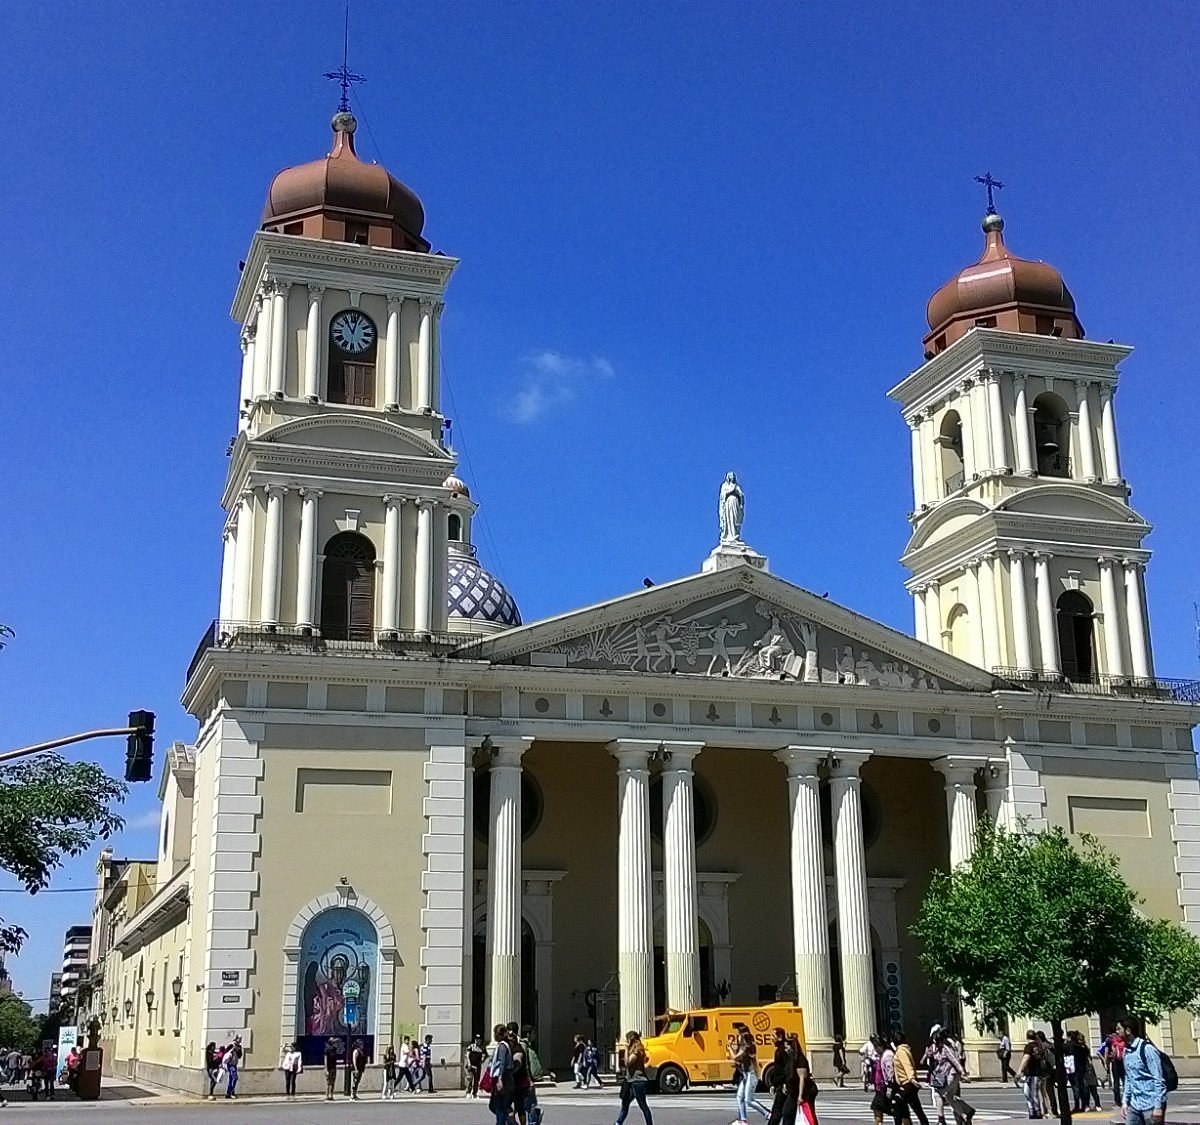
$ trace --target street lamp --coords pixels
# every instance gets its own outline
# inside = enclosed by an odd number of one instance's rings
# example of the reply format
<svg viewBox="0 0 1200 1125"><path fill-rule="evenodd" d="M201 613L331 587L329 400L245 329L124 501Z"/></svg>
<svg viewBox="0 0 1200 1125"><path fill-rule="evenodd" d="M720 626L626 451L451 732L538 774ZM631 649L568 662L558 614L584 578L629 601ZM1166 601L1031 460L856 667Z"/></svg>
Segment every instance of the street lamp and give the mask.
<svg viewBox="0 0 1200 1125"><path fill-rule="evenodd" d="M131 1017L134 1005L132 999L126 999L124 1006L125 1015L127 1020Z"/></svg>
<svg viewBox="0 0 1200 1125"><path fill-rule="evenodd" d="M114 1024L117 1022L119 1013L118 1007L114 1004L111 1009L111 1017Z"/></svg>
<svg viewBox="0 0 1200 1125"><path fill-rule="evenodd" d="M154 1007L155 992L154 992L153 988L147 988L145 995L146 1004L148 1012L152 1011Z"/></svg>
<svg viewBox="0 0 1200 1125"><path fill-rule="evenodd" d="M175 976L171 982L171 988L174 1001L176 1005L180 1005L183 986L183 982L180 976Z"/></svg>

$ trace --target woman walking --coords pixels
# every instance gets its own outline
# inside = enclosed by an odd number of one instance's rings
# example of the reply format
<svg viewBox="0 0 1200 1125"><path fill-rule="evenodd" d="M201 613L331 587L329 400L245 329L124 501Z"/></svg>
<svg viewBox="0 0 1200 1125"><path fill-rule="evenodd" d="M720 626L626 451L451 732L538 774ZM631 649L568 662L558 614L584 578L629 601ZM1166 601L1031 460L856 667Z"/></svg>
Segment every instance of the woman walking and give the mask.
<svg viewBox="0 0 1200 1125"><path fill-rule="evenodd" d="M788 1036L788 1048L795 1062L799 1106L807 1125L818 1125L815 1103L819 1089L812 1076L810 1064L797 1035L793 1033Z"/></svg>
<svg viewBox="0 0 1200 1125"><path fill-rule="evenodd" d="M394 1098L396 1085L398 1076L397 1071L397 1055L393 1045L389 1044L384 1054L383 1065L384 1070L381 1091L381 1100L389 1100Z"/></svg>
<svg viewBox="0 0 1200 1125"><path fill-rule="evenodd" d="M748 1125L748 1109L752 1107L765 1119L769 1116L768 1111L755 1100L754 1096L757 1091L759 1080L759 1072L755 1042L749 1029L743 1026L738 1037L733 1046L731 1056L737 1070L736 1094L737 1114L735 1125Z"/></svg>
<svg viewBox="0 0 1200 1125"><path fill-rule="evenodd" d="M281 1061L281 1069L284 1073L285 1083L285 1097L290 1100L296 1097L296 1083L298 1074L302 1071L302 1057L297 1045L294 1041L285 1049Z"/></svg>
<svg viewBox="0 0 1200 1125"><path fill-rule="evenodd" d="M243 1052L240 1036L235 1036L233 1041L226 1049L223 1058L223 1065L228 1074L228 1079L225 1097L232 1100L236 1100L236 1088L238 1081L238 1072Z"/></svg>
<svg viewBox="0 0 1200 1125"><path fill-rule="evenodd" d="M964 1073L956 1047L944 1029L940 1029L935 1036L930 1052L930 1084L936 1096L939 1123L945 1120L945 1109L949 1107L957 1125L969 1125L976 1111L960 1095L960 1083Z"/></svg>
<svg viewBox="0 0 1200 1125"><path fill-rule="evenodd" d="M646 1070L648 1055L639 1033L634 1030L626 1033L626 1047L623 1079L620 1090L620 1110L615 1125L624 1125L631 1104L635 1099L641 1111L646 1125L653 1125L653 1118L646 1099L648 1080Z"/></svg>
<svg viewBox="0 0 1200 1125"><path fill-rule="evenodd" d="M204 1066L209 1082L209 1087L207 1096L208 1100L215 1100L215 1090L221 1067L221 1059L215 1042L210 1042L206 1045Z"/></svg>
<svg viewBox="0 0 1200 1125"><path fill-rule="evenodd" d="M352 1100L358 1100L358 1090L367 1065L367 1057L363 1042L360 1038L354 1042L351 1054L352 1078L351 1096Z"/></svg>
<svg viewBox="0 0 1200 1125"><path fill-rule="evenodd" d="M850 1070L847 1060L844 1038L841 1034L834 1036L833 1055L832 1061L835 1072L835 1083L840 1089L845 1087L845 1077ZM872 1062L872 1080L879 1052L876 1037L872 1036L869 1041L875 1049L875 1056Z"/></svg>
<svg viewBox="0 0 1200 1125"><path fill-rule="evenodd" d="M508 1032L505 1024L496 1024L494 1028L494 1044L492 1056L488 1066L488 1074L490 1090L489 1101L489 1109L494 1115L495 1125L508 1125L509 1112L513 1099L513 1056L511 1046L508 1042Z"/></svg>

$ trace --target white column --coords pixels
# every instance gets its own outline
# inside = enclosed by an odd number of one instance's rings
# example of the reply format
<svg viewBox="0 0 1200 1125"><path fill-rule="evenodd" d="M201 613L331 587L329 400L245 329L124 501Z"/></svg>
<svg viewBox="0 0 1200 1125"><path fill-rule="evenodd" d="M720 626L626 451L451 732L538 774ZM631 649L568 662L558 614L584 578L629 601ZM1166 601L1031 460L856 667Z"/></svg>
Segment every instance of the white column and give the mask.
<svg viewBox="0 0 1200 1125"><path fill-rule="evenodd" d="M960 407L960 418L962 441L962 454L964 478L964 486L969 485L976 472L976 451L973 422L972 395L973 381L968 379L962 384L959 395Z"/></svg>
<svg viewBox="0 0 1200 1125"><path fill-rule="evenodd" d="M307 285L309 300L306 327L305 356L303 379L303 394L311 402L319 401L320 394L323 333L322 328L322 297L325 287L317 284Z"/></svg>
<svg viewBox="0 0 1200 1125"><path fill-rule="evenodd" d="M991 454L991 466L994 470L1006 472L1011 470L1007 457L1004 435L1004 420L1001 390L999 376L992 372L987 372L987 410L989 427Z"/></svg>
<svg viewBox="0 0 1200 1125"><path fill-rule="evenodd" d="M924 642L928 641L926 629L927 619L926 599L927 593L927 585L921 584L913 588L914 599L915 633L917 639Z"/></svg>
<svg viewBox="0 0 1200 1125"><path fill-rule="evenodd" d="M238 402L239 430L245 429L248 425L249 412L248 404L253 398L254 355L253 330L248 327L241 332L240 341L242 353L242 360Z"/></svg>
<svg viewBox="0 0 1200 1125"><path fill-rule="evenodd" d="M316 575L316 532L318 501L321 494L319 490L306 488L299 490L302 500L299 542L297 587L296 598L296 624L307 629L315 626Z"/></svg>
<svg viewBox="0 0 1200 1125"><path fill-rule="evenodd" d="M434 413L440 413L440 355L441 333L441 318L444 308L443 302L438 302L434 305L431 329L430 357L429 405Z"/></svg>
<svg viewBox="0 0 1200 1125"><path fill-rule="evenodd" d="M291 283L276 281L272 298L270 371L269 378L271 397L279 399L284 396L286 364L287 319L287 298Z"/></svg>
<svg viewBox="0 0 1200 1125"><path fill-rule="evenodd" d="M838 910L838 929L846 1042L863 1043L875 1029L874 974L869 918L859 770L868 753L838 750L832 760L830 780Z"/></svg>
<svg viewBox="0 0 1200 1125"><path fill-rule="evenodd" d="M403 297L390 293L387 298L387 321L385 351L385 410L396 411L400 410L400 367L402 343L401 333Z"/></svg>
<svg viewBox="0 0 1200 1125"><path fill-rule="evenodd" d="M417 502L417 528L414 576L415 607L414 612L414 629L418 632L429 632L432 627L431 607L432 603L433 568L433 537L432 533L433 501L420 497Z"/></svg>
<svg viewBox="0 0 1200 1125"><path fill-rule="evenodd" d="M402 497L384 495L385 511L381 607L382 611L382 629L386 632L396 633L399 628L399 580L401 560L400 551L400 536Z"/></svg>
<svg viewBox="0 0 1200 1125"><path fill-rule="evenodd" d="M223 531L223 555L218 622L226 622L233 618L233 605L236 580L237 554L237 541L236 520L230 520Z"/></svg>
<svg viewBox="0 0 1200 1125"><path fill-rule="evenodd" d="M919 510L920 506L924 501L925 492L923 467L922 428L921 417L917 415L908 420L911 434L911 448L913 483L914 510Z"/></svg>
<svg viewBox="0 0 1200 1125"><path fill-rule="evenodd" d="M434 514L433 553L432 571L433 575L433 587L430 619L433 632L445 632L447 627L448 611L448 523L449 509L440 502L435 505Z"/></svg>
<svg viewBox="0 0 1200 1125"><path fill-rule="evenodd" d="M491 738L490 790L486 943L490 972L489 1026L521 1020L522 846L521 821L521 758L530 740Z"/></svg>
<svg viewBox="0 0 1200 1125"><path fill-rule="evenodd" d="M1123 561L1125 593L1125 602L1132 672L1133 676L1140 679L1150 679L1153 674L1148 634L1143 603L1142 578L1142 563L1127 559Z"/></svg>
<svg viewBox="0 0 1200 1125"><path fill-rule="evenodd" d="M1052 555L1043 551L1033 552L1035 563L1036 605L1042 673L1048 677L1056 678L1060 675L1061 667L1058 650L1057 623L1049 567Z"/></svg>
<svg viewBox="0 0 1200 1125"><path fill-rule="evenodd" d="M1019 672L1033 672L1033 663L1030 632L1030 622L1025 565L1025 552L1017 549L1010 549L1008 553L1009 559L1009 579L1011 598L1013 631L1016 663Z"/></svg>
<svg viewBox="0 0 1200 1125"><path fill-rule="evenodd" d="M618 763L619 838L618 843L618 959L620 1032L635 1030L645 1035L653 1029L654 1006L649 813L649 755L656 747L656 743L620 740L609 745Z"/></svg>
<svg viewBox="0 0 1200 1125"><path fill-rule="evenodd" d="M1015 401L1014 422L1013 420L1018 473L1022 475L1033 475L1035 468L1032 454L1031 425L1026 392L1026 376L1017 373L1014 377Z"/></svg>
<svg viewBox="0 0 1200 1125"><path fill-rule="evenodd" d="M1118 604L1114 569L1116 564L1114 559L1102 556L1099 560L1101 585L1101 597L1106 655L1107 673L1112 676L1121 677L1125 676L1125 669L1121 636L1121 616Z"/></svg>
<svg viewBox="0 0 1200 1125"><path fill-rule="evenodd" d="M833 1029L825 878L821 829L819 764L827 757L828 750L789 747L775 754L788 770L793 947L795 979L798 1003L804 1011L806 1032L810 1043L824 1044L832 1041Z"/></svg>
<svg viewBox="0 0 1200 1125"><path fill-rule="evenodd" d="M434 307L432 300L421 299L419 306L417 393L416 409L421 410L431 409L431 377L432 339Z"/></svg>
<svg viewBox="0 0 1200 1125"><path fill-rule="evenodd" d="M283 541L283 501L286 488L271 484L267 489L267 507L263 554L262 585L260 595L260 620L265 624L275 625L279 623L281 576L281 564Z"/></svg>
<svg viewBox="0 0 1200 1125"><path fill-rule="evenodd" d="M977 568L977 585L982 634L984 665L988 670L1000 666L1003 662L1000 645L999 622L996 606L995 588L994 555L983 555L974 564Z"/></svg>
<svg viewBox="0 0 1200 1125"><path fill-rule="evenodd" d="M236 555L236 574L232 605L233 620L244 623L250 620L252 607L251 596L251 587L253 571L254 541L253 510L254 499L251 489L240 494L237 518L238 548Z"/></svg>
<svg viewBox="0 0 1200 1125"><path fill-rule="evenodd" d="M942 616L940 606L939 583L931 580L927 585L925 598L926 616L926 643L939 648L943 648L942 627Z"/></svg>
<svg viewBox="0 0 1200 1125"><path fill-rule="evenodd" d="M1095 437L1092 426L1089 391L1089 381L1079 378L1075 382L1076 396L1078 441L1081 459L1080 469L1084 480L1088 482L1096 482L1099 478L1097 473L1095 443Z"/></svg>
<svg viewBox="0 0 1200 1125"><path fill-rule="evenodd" d="M253 397L257 398L267 394L269 380L268 365L271 337L271 317L272 303L270 297L270 289L269 284L264 284L263 291L255 296L255 303L258 311L255 319Z"/></svg>
<svg viewBox="0 0 1200 1125"><path fill-rule="evenodd" d="M1101 431L1103 466L1103 475L1105 483L1120 483L1122 478L1119 460L1115 423L1114 400L1116 389L1115 384L1101 383L1099 387L1101 410Z"/></svg>
<svg viewBox="0 0 1200 1125"><path fill-rule="evenodd" d="M684 1012L701 1005L695 828L693 796L693 760L704 744L689 742L668 742L663 744L664 762L662 773L663 825L664 927L666 965L666 999L668 1007Z"/></svg>

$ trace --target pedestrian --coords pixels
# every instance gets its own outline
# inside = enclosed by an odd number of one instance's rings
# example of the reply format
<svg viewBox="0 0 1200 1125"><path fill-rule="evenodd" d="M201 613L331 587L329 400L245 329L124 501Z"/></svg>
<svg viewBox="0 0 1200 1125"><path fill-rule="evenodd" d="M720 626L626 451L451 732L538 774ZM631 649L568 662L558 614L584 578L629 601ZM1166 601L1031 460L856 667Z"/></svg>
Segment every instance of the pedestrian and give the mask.
<svg viewBox="0 0 1200 1125"><path fill-rule="evenodd" d="M515 1023L509 1023L506 1029L507 1037L512 1053L512 1078L513 1084L512 1111L519 1125L527 1125L529 1106L536 1100L534 1096L534 1085L530 1068L529 1051L525 1040L521 1038Z"/></svg>
<svg viewBox="0 0 1200 1125"><path fill-rule="evenodd" d="M737 1125L748 1125L748 1111L751 1107L765 1119L769 1116L769 1112L755 1100L759 1082L759 1071L756 1047L753 1036L749 1029L743 1025L736 1043L733 1059L739 1071L740 1080L736 1090Z"/></svg>
<svg viewBox="0 0 1200 1125"><path fill-rule="evenodd" d="M585 1063L584 1088L590 1088L591 1079L595 1079L597 1088L603 1088L603 1083L599 1074L599 1062L600 1058L599 1049L590 1038L586 1040L584 1057Z"/></svg>
<svg viewBox="0 0 1200 1125"><path fill-rule="evenodd" d="M1088 1047L1085 1074L1085 1112L1093 1103L1098 1112L1101 1108L1101 1102L1099 1090L1099 1080L1096 1069L1094 1053Z"/></svg>
<svg viewBox="0 0 1200 1125"><path fill-rule="evenodd" d="M208 1100L215 1100L215 1088L218 1080L221 1063L217 1045L210 1041L205 1047L204 1067L208 1080L209 1085L207 1097Z"/></svg>
<svg viewBox="0 0 1200 1125"><path fill-rule="evenodd" d="M785 1031L777 1026L772 1032L774 1053L770 1073L770 1083L773 1094L772 1106L767 1125L795 1125L799 1101L799 1088L796 1072L796 1060L788 1046Z"/></svg>
<svg viewBox="0 0 1200 1125"><path fill-rule="evenodd" d="M389 1100L394 1098L397 1078L397 1055L393 1045L389 1044L385 1051L383 1059L383 1080L381 1086L381 1100Z"/></svg>
<svg viewBox="0 0 1200 1125"><path fill-rule="evenodd" d="M399 1076L406 1084L407 1092L414 1092L415 1088L412 1069L414 1058L414 1052L411 1037L406 1035L403 1039L398 1054L398 1070Z"/></svg>
<svg viewBox="0 0 1200 1125"><path fill-rule="evenodd" d="M432 1062L432 1050L433 1038L432 1034L427 1034L420 1045L419 1052L420 1063L424 1077L428 1082L428 1091L431 1095L434 1091L434 1082Z"/></svg>
<svg viewBox="0 0 1200 1125"><path fill-rule="evenodd" d="M895 1081L900 1100L904 1109L916 1115L919 1125L930 1125L920 1101L920 1086L917 1076L917 1067L906 1035L901 1031L895 1035L895 1052L893 1061Z"/></svg>
<svg viewBox="0 0 1200 1125"><path fill-rule="evenodd" d="M844 1037L839 1034L834 1036L832 1065L835 1071L835 1083L840 1089L845 1087L845 1075L849 1073L850 1068L847 1062ZM877 1047L872 1062L872 1084L874 1080L874 1071L878 1056ZM868 1041L875 1047L876 1037L872 1036Z"/></svg>
<svg viewBox="0 0 1200 1125"><path fill-rule="evenodd" d="M1109 1067L1114 1107L1119 1109L1123 1104L1123 1091L1125 1076L1124 1058L1126 1046L1118 1028L1113 1030L1106 1041L1106 1058Z"/></svg>
<svg viewBox="0 0 1200 1125"><path fill-rule="evenodd" d="M1044 1032L1036 1030L1035 1034L1038 1044L1039 1065L1038 1080L1038 1087L1043 1115L1059 1117L1057 1082L1057 1056L1047 1039Z"/></svg>
<svg viewBox="0 0 1200 1125"><path fill-rule="evenodd" d="M1084 1112L1087 1099L1087 1071L1089 1051L1086 1042L1078 1031L1071 1030L1067 1032L1065 1063L1069 1062L1068 1072L1074 1103L1073 1112L1080 1113Z"/></svg>
<svg viewBox="0 0 1200 1125"><path fill-rule="evenodd" d="M810 1064L804 1052L798 1036L794 1033L787 1037L787 1044L795 1063L796 1071L796 1082L798 1089L798 1104L807 1125L819 1125L815 1105L819 1089L812 1075Z"/></svg>
<svg viewBox="0 0 1200 1125"><path fill-rule="evenodd" d="M1123 1106L1126 1125L1158 1125L1165 1120L1168 1091L1164 1072L1162 1056L1158 1048L1141 1035L1138 1022L1131 1017L1124 1017L1118 1021L1116 1030L1124 1045L1122 1057L1123 1069Z"/></svg>
<svg viewBox="0 0 1200 1125"><path fill-rule="evenodd" d="M353 1044L349 1061L352 1069L351 1082L351 1100L358 1100L358 1090L367 1065L367 1055L362 1039L356 1039Z"/></svg>
<svg viewBox="0 0 1200 1125"><path fill-rule="evenodd" d="M508 1125L510 1108L512 1104L513 1086L512 1070L513 1066L512 1048L508 1042L508 1030L505 1024L496 1024L494 1028L494 1045L487 1073L488 1078L487 1087L489 1094L489 1109L494 1115L495 1125Z"/></svg>
<svg viewBox="0 0 1200 1125"><path fill-rule="evenodd" d="M56 1051L47 1046L40 1056L40 1067L44 1089L48 1100L55 1100L55 1081L57 1069L56 1056Z"/></svg>
<svg viewBox="0 0 1200 1125"><path fill-rule="evenodd" d="M467 1084L466 1097L478 1098L481 1075L485 1054L484 1044L481 1035L476 1035L467 1048Z"/></svg>
<svg viewBox="0 0 1200 1125"><path fill-rule="evenodd" d="M1038 1078L1040 1067L1040 1054L1036 1036L1031 1029L1026 1035L1026 1041L1015 1074L1015 1080L1026 1101L1028 1118L1032 1120L1041 1119L1042 1111L1038 1083Z"/></svg>
<svg viewBox="0 0 1200 1125"><path fill-rule="evenodd" d="M585 1087L586 1065L585 1061L586 1047L585 1038L580 1034L575 1034L573 1043L571 1061L575 1080L573 1087L577 1089Z"/></svg>
<svg viewBox="0 0 1200 1125"><path fill-rule="evenodd" d="M296 1098L296 1083L298 1074L302 1072L302 1057L297 1043L294 1042L286 1046L281 1061L281 1067L285 1080L285 1098L292 1099Z"/></svg>
<svg viewBox="0 0 1200 1125"><path fill-rule="evenodd" d="M945 1029L940 1029L931 1045L932 1051L930 1058L930 1084L937 1097L937 1109L939 1125L945 1122L945 1110L949 1106L957 1125L969 1125L976 1112L961 1096L960 1085L965 1073L959 1057L958 1046Z"/></svg>
<svg viewBox="0 0 1200 1125"><path fill-rule="evenodd" d="M226 1049L223 1059L223 1065L228 1073L225 1098L232 1101L236 1099L236 1087L238 1082L240 1062L243 1054L240 1035L235 1035L233 1042Z"/></svg>
<svg viewBox="0 0 1200 1125"><path fill-rule="evenodd" d="M338 1067L342 1054L342 1049L340 1041L331 1037L327 1041L324 1051L325 1074L326 1080L326 1101L333 1101L335 1088L338 1072Z"/></svg>
<svg viewBox="0 0 1200 1125"><path fill-rule="evenodd" d="M1015 1078L1015 1073L1011 1066L1012 1049L1011 1042L1008 1032L1004 1031L1001 1036L997 1050L997 1054L1000 1064L1000 1078L1002 1083L1007 1083L1011 1078Z"/></svg>
<svg viewBox="0 0 1200 1125"><path fill-rule="evenodd" d="M877 1056L877 1050L870 1036L858 1049L860 1060L860 1072L864 1093L871 1091L873 1081L874 1067Z"/></svg>
<svg viewBox="0 0 1200 1125"><path fill-rule="evenodd" d="M892 1102L889 1092L894 1083L894 1053L889 1045L884 1042L880 1036L872 1035L871 1040L876 1049L877 1056L873 1070L873 1093L870 1105L875 1125L884 1125L884 1115L892 1115Z"/></svg>
<svg viewBox="0 0 1200 1125"><path fill-rule="evenodd" d="M638 1031L631 1030L626 1033L626 1045L623 1078L620 1089L620 1110L615 1125L624 1125L631 1104L635 1099L641 1111L646 1125L653 1125L653 1118L647 1103L646 1095L648 1084L646 1069L648 1061L648 1054Z"/></svg>

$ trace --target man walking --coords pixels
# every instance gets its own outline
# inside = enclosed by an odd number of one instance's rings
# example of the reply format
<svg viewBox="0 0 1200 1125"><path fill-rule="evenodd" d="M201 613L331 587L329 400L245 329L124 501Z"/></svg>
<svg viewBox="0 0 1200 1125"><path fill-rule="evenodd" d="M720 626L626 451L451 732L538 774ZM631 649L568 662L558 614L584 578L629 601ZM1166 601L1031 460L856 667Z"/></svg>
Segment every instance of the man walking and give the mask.
<svg viewBox="0 0 1200 1125"><path fill-rule="evenodd" d="M428 1079L428 1091L431 1095L435 1092L432 1065L432 1050L433 1038L432 1034L427 1034L419 1048L421 1065L424 1077Z"/></svg>
<svg viewBox="0 0 1200 1125"><path fill-rule="evenodd" d="M1158 1125L1165 1120L1167 1091L1159 1049L1139 1035L1136 1021L1129 1016L1118 1021L1117 1032L1123 1043L1124 1083L1123 1107L1126 1125Z"/></svg>
<svg viewBox="0 0 1200 1125"><path fill-rule="evenodd" d="M1001 1082L1006 1083L1015 1076L1011 1066L1012 1049L1011 1040L1006 1030L1001 1036L997 1050L1001 1071Z"/></svg>
<svg viewBox="0 0 1200 1125"><path fill-rule="evenodd" d="M916 1065L905 1033L897 1033L895 1052L893 1063L895 1081L904 1104L917 1119L921 1125L929 1125L928 1120L920 1101L920 1088L917 1078Z"/></svg>

